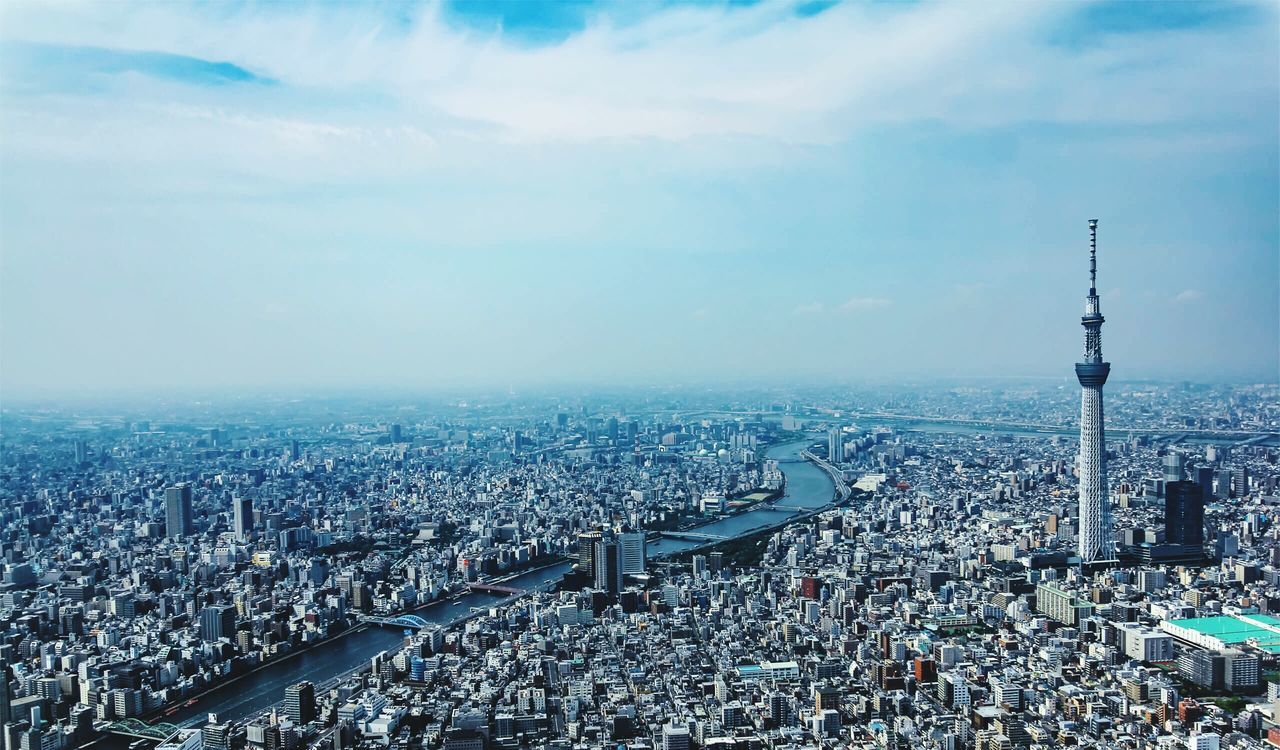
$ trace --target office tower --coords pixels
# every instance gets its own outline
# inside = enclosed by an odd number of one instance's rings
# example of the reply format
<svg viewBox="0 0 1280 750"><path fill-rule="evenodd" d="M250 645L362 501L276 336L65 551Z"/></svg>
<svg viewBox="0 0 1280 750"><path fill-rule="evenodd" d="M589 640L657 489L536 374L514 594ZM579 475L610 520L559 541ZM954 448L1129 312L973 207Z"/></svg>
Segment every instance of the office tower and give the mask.
<svg viewBox="0 0 1280 750"><path fill-rule="evenodd" d="M595 560L596 548L596 543L603 539L602 531L596 530L578 534L578 569L579 573L594 579L596 572Z"/></svg>
<svg viewBox="0 0 1280 750"><path fill-rule="evenodd" d="M200 629L202 641L214 642L224 638L230 639L234 633L236 612L234 607L229 605L211 605L204 608L201 612L201 622Z"/></svg>
<svg viewBox="0 0 1280 750"><path fill-rule="evenodd" d="M622 579L621 552L618 542L611 537L601 540L596 543L594 560L595 570L595 587L611 594L618 594L622 588Z"/></svg>
<svg viewBox="0 0 1280 750"><path fill-rule="evenodd" d="M166 535L170 537L184 537L192 534L192 489L190 483L181 483L165 489L166 516Z"/></svg>
<svg viewBox="0 0 1280 750"><path fill-rule="evenodd" d="M1074 365L1081 388L1081 409L1079 459L1079 523L1078 546L1080 561L1084 564L1112 558L1112 542L1106 464L1102 390L1109 374L1110 363L1103 361L1101 345L1101 327L1105 318L1101 315L1096 285L1096 238L1097 220L1093 218L1090 222L1090 287L1082 323L1085 330L1084 360Z"/></svg>
<svg viewBox="0 0 1280 750"><path fill-rule="evenodd" d="M403 432L401 424L391 424L388 431L390 442L394 443L398 443L402 442Z"/></svg>
<svg viewBox="0 0 1280 750"><path fill-rule="evenodd" d="M839 427L831 427L828 432L828 461L833 464L840 463L843 459L843 451L842 432Z"/></svg>
<svg viewBox="0 0 1280 750"><path fill-rule="evenodd" d="M235 536L238 541L247 541L249 531L253 529L253 514L251 497L233 497L232 501L233 509L233 528Z"/></svg>
<svg viewBox="0 0 1280 750"><path fill-rule="evenodd" d="M1235 497L1244 497L1248 495L1249 489L1249 475L1247 466L1239 466L1232 471L1232 495Z"/></svg>
<svg viewBox="0 0 1280 750"><path fill-rule="evenodd" d="M1207 504L1213 500L1214 494L1214 470L1212 466L1198 466L1195 470L1195 481L1200 487L1202 494L1204 503Z"/></svg>
<svg viewBox="0 0 1280 750"><path fill-rule="evenodd" d="M1202 487L1190 481L1177 481L1166 485L1165 494L1166 541L1170 544L1196 546L1202 546L1204 541L1203 526L1204 498Z"/></svg>
<svg viewBox="0 0 1280 750"><path fill-rule="evenodd" d="M622 574L627 575L639 575L645 572L647 559L646 540L643 532L623 532L618 535L618 542L621 548L622 564Z"/></svg>
<svg viewBox="0 0 1280 750"><path fill-rule="evenodd" d="M285 713L296 725L301 726L316 720L316 712L315 687L310 681L304 681L287 687L285 691Z"/></svg>
<svg viewBox="0 0 1280 750"><path fill-rule="evenodd" d="M1177 482L1183 480L1184 476L1184 458L1182 454L1174 451L1170 451L1163 457L1163 478L1166 483Z"/></svg>

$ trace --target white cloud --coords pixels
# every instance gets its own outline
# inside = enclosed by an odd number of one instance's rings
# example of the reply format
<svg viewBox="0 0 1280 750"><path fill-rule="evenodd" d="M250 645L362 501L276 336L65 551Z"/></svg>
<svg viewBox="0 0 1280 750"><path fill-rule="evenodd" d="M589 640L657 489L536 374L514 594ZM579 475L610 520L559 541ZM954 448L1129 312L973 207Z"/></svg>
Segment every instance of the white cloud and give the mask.
<svg viewBox="0 0 1280 750"><path fill-rule="evenodd" d="M1190 304L1198 302L1204 298L1205 294L1201 291L1197 289L1188 289L1179 293L1175 296L1173 301L1178 304Z"/></svg>
<svg viewBox="0 0 1280 750"><path fill-rule="evenodd" d="M841 312L850 313L886 307L891 304L889 299L878 297L853 297L841 304L838 308Z"/></svg>
<svg viewBox="0 0 1280 750"><path fill-rule="evenodd" d="M348 110L364 109L339 99L350 93L380 101L379 124L512 142L597 139L755 137L794 143L827 143L845 139L862 127L913 121L942 121L975 127L1030 123L1167 123L1216 112L1223 122L1252 114L1258 96L1271 94L1275 75L1260 73L1258 52L1274 53L1274 36L1265 22L1250 28L1104 37L1085 49L1049 43L1050 33L1081 6L1067 3L927 3L898 7L845 3L808 19L795 16L791 3L768 2L749 8L675 6L631 24L615 25L604 15L560 44L530 47L496 35L460 30L444 22L436 6L425 6L405 25L390 24L382 11L362 6L194 6L178 4L7 4L0 39L160 51L234 63ZM289 106L288 98L266 87L239 105L262 113ZM135 84L123 84L127 95L149 96ZM1275 15L1266 4L1258 12Z"/></svg>

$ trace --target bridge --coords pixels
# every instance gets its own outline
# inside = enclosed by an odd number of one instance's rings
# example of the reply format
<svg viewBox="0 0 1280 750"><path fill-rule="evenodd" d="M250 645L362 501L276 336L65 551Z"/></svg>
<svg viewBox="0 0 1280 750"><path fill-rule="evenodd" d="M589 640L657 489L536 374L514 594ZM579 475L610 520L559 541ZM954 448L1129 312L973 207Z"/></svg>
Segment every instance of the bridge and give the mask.
<svg viewBox="0 0 1280 750"><path fill-rule="evenodd" d="M801 455L806 459L810 461L823 470L829 475L836 489L839 501L847 500L852 491L851 487L846 483L841 472L834 466L810 451L804 450Z"/></svg>
<svg viewBox="0 0 1280 750"><path fill-rule="evenodd" d="M661 537L698 542L709 542L726 541L731 537L701 532L695 530L686 532L674 531L663 531L659 533Z"/></svg>
<svg viewBox="0 0 1280 750"><path fill-rule="evenodd" d="M180 729L176 725L164 722L149 724L136 718L128 718L108 725L106 732L114 734L162 741L174 735Z"/></svg>
<svg viewBox="0 0 1280 750"><path fill-rule="evenodd" d="M525 593L524 589L492 583L472 583L468 585L468 589L473 592L491 593L509 595L516 595Z"/></svg>
<svg viewBox="0 0 1280 750"><path fill-rule="evenodd" d="M359 622L383 626L391 626L417 630L423 629L433 624L420 617L406 614L393 617L383 617L367 615L359 615Z"/></svg>

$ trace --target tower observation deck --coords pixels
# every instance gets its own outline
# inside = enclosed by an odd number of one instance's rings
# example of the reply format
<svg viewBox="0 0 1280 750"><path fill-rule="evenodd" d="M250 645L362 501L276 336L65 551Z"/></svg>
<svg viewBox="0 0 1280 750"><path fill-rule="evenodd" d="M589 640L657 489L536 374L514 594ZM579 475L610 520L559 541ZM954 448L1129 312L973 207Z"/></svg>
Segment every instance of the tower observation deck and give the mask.
<svg viewBox="0 0 1280 750"><path fill-rule="evenodd" d="M1079 454L1079 521L1078 552L1082 565L1114 558L1107 475L1102 392L1110 370L1110 363L1103 361L1101 345L1101 327L1103 322L1096 285L1096 241L1098 220L1089 220L1090 235L1090 283L1082 324L1085 330L1084 360L1075 364L1075 370L1082 389Z"/></svg>

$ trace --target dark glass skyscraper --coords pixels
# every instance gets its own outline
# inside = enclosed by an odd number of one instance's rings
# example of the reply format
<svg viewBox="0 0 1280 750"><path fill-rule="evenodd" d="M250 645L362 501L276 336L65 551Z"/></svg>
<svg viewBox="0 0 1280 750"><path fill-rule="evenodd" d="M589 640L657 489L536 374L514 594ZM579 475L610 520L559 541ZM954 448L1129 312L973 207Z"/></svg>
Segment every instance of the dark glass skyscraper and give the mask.
<svg viewBox="0 0 1280 750"><path fill-rule="evenodd" d="M190 483L182 483L166 488L165 493L166 515L166 536L179 538L188 536L193 533L192 518L192 489Z"/></svg>
<svg viewBox="0 0 1280 750"><path fill-rule="evenodd" d="M622 588L622 568L621 549L617 541L611 535L595 543L595 588L613 594L619 593Z"/></svg>
<svg viewBox="0 0 1280 750"><path fill-rule="evenodd" d="M1166 541L1170 544L1189 546L1202 546L1204 541L1203 527L1204 499L1203 489L1197 484L1187 481L1176 481L1165 484L1165 501Z"/></svg>

